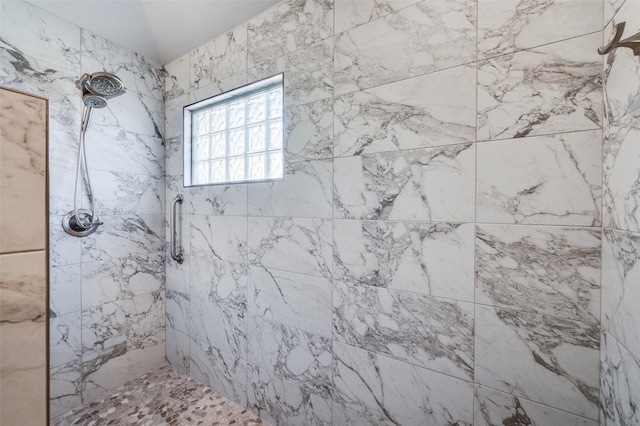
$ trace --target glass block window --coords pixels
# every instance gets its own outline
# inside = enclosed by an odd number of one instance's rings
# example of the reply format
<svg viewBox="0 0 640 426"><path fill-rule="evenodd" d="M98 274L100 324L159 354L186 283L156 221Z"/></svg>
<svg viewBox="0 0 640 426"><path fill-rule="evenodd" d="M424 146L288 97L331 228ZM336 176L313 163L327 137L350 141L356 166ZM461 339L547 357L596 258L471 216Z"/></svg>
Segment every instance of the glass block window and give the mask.
<svg viewBox="0 0 640 426"><path fill-rule="evenodd" d="M190 105L184 108L185 166L185 186L279 180L283 179L283 75L279 74L275 76Z"/></svg>

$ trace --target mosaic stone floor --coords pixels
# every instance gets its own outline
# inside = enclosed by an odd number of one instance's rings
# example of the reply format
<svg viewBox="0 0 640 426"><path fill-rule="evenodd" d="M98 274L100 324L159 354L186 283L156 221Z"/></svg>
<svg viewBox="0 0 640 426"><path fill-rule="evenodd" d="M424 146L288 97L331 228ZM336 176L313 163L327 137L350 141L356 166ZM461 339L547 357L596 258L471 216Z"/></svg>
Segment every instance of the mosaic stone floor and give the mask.
<svg viewBox="0 0 640 426"><path fill-rule="evenodd" d="M149 426L168 425L172 426L193 425L237 425L249 426L256 425L271 426L249 411L189 377L178 372L166 363L154 371L147 373L117 389L109 396L77 408L51 422L51 426L65 426L130 425Z"/></svg>

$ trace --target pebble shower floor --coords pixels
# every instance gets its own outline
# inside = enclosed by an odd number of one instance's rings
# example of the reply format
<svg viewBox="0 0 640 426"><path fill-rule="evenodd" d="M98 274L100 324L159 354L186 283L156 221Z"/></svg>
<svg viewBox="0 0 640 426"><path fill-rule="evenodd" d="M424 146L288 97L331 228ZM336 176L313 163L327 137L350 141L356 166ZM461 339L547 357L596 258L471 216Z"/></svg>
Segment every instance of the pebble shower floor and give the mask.
<svg viewBox="0 0 640 426"><path fill-rule="evenodd" d="M168 425L172 426L193 425L236 425L251 426L256 425L271 426L254 414L189 377L180 373L166 363L154 371L147 373L115 390L111 395L79 407L53 420L51 426L137 425L146 426Z"/></svg>

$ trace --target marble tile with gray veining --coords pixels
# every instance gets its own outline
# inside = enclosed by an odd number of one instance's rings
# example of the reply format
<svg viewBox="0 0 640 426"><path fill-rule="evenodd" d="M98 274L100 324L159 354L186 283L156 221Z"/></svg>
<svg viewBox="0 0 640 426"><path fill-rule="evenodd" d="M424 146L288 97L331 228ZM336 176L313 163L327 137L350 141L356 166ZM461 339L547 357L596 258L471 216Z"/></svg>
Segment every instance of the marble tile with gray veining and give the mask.
<svg viewBox="0 0 640 426"><path fill-rule="evenodd" d="M167 322L166 333L165 351L167 362L169 362L173 368L184 374L188 375L190 370L189 341L189 336L171 328Z"/></svg>
<svg viewBox="0 0 640 426"><path fill-rule="evenodd" d="M477 220L481 222L562 225L597 226L601 224L602 180L602 132L598 130L491 142L478 144L477 165Z"/></svg>
<svg viewBox="0 0 640 426"><path fill-rule="evenodd" d="M294 327L319 336L330 338L332 333L332 316L331 312L332 298L331 279L267 269L251 265L249 279L249 297L248 312L254 317L263 318L271 322L284 324L290 327Z"/></svg>
<svg viewBox="0 0 640 426"><path fill-rule="evenodd" d="M475 141L476 109L475 95L476 91L475 67L466 67L454 68L337 97L334 104L335 124L335 156L358 155L364 153L370 153L421 148Z"/></svg>
<svg viewBox="0 0 640 426"><path fill-rule="evenodd" d="M472 304L445 299L440 299L418 294L368 286L350 285L335 280L333 299L333 325L334 339L372 352L388 356L461 379L471 380L473 376L473 341L474 313Z"/></svg>
<svg viewBox="0 0 640 426"><path fill-rule="evenodd" d="M81 343L81 315L80 311L49 318L49 361L51 366L56 367L69 363L75 360L79 360L82 352Z"/></svg>
<svg viewBox="0 0 640 426"><path fill-rule="evenodd" d="M334 84L333 61L333 39L332 38L301 48L295 51L263 63L249 69L248 76L250 81L255 81L283 72L284 76L284 104L285 108L296 106L332 97Z"/></svg>
<svg viewBox="0 0 640 426"><path fill-rule="evenodd" d="M247 196L248 188L246 184L234 184L230 185L208 185L181 189L181 193L185 196L184 202L187 214L194 214L243 216L247 216L247 207L248 201Z"/></svg>
<svg viewBox="0 0 640 426"><path fill-rule="evenodd" d="M332 419L334 425L349 426L369 426L373 425L380 426L391 426L396 425L399 423L388 418L383 418L375 416L375 414L369 415L355 410L335 401L332 403Z"/></svg>
<svg viewBox="0 0 640 426"><path fill-rule="evenodd" d="M600 424L604 426L623 425L632 425L640 423L640 414L637 409L640 404L640 365L640 357L631 353L608 333L602 333L602 350L601 359L602 367L601 376Z"/></svg>
<svg viewBox="0 0 640 426"><path fill-rule="evenodd" d="M49 268L49 301L50 317L60 316L81 310L81 268L80 264L71 265Z"/></svg>
<svg viewBox="0 0 640 426"><path fill-rule="evenodd" d="M515 53L494 58L478 64L478 140L504 139L564 132L596 129L601 126L602 92L602 80L601 59L594 48L602 43L600 34L592 34Z"/></svg>
<svg viewBox="0 0 640 426"><path fill-rule="evenodd" d="M599 377L599 325L570 320L476 305L475 356L475 383L486 386L594 420L598 419Z"/></svg>
<svg viewBox="0 0 640 426"><path fill-rule="evenodd" d="M286 127L284 142L286 162L333 158L333 103L331 99L320 101L286 109L284 122Z"/></svg>
<svg viewBox="0 0 640 426"><path fill-rule="evenodd" d="M247 392L246 386L247 372L246 360L237 356L237 354L232 354L221 351L211 346L192 339L190 341L190 375L198 381L208 386L217 392L238 403L243 406L247 406L247 402L246 398Z"/></svg>
<svg viewBox="0 0 640 426"><path fill-rule="evenodd" d="M105 223L94 233L80 240L82 261L102 261L112 258L121 258L131 256L145 256L151 253L163 252L165 247L165 224L163 215L121 216L113 216L101 215L100 220ZM61 228L60 222L54 225ZM69 237L77 240L77 237Z"/></svg>
<svg viewBox="0 0 640 426"><path fill-rule="evenodd" d="M601 279L601 235L599 229L520 226L478 225L476 231L476 286L475 301L479 303L598 324L600 319Z"/></svg>
<svg viewBox="0 0 640 426"><path fill-rule="evenodd" d="M293 0L287 0L279 3L252 19L247 23L248 37L248 52L250 65L254 66L325 39L333 35L334 7L334 0L309 0L305 1Z"/></svg>
<svg viewBox="0 0 640 426"><path fill-rule="evenodd" d="M188 94L185 94L166 101L164 105L165 116L164 117L164 133L167 140L174 138L183 136L183 127L184 123L183 114L183 108L191 103ZM176 149L172 147L166 149L172 149L171 151L167 150L166 155L179 156L179 161L176 157L174 168L170 174L183 174L183 164L182 160L183 156L183 148Z"/></svg>
<svg viewBox="0 0 640 426"><path fill-rule="evenodd" d="M66 234L62 227L62 216L57 216L49 215L49 255L50 267L62 266L79 264L81 261L82 239Z"/></svg>
<svg viewBox="0 0 640 426"><path fill-rule="evenodd" d="M132 51L82 28L81 33L81 59L82 72L90 74L99 71L106 71L117 75L123 82L129 92L133 91L160 100L164 100L164 72L161 64L153 62L140 54Z"/></svg>
<svg viewBox="0 0 640 426"><path fill-rule="evenodd" d="M443 221L474 221L475 146L470 144L433 148L338 158L334 162L334 217L339 218L394 220Z"/></svg>
<svg viewBox="0 0 640 426"><path fill-rule="evenodd" d="M2 41L9 44L25 46L24 54L32 57L36 57L53 64L58 67L62 67L72 70L77 70L80 65L80 28L29 3L20 1L3 1L0 7L0 37Z"/></svg>
<svg viewBox="0 0 640 426"><path fill-rule="evenodd" d="M475 405L474 422L475 426L509 425L513 424L520 425L542 426L549 425L578 426L598 426L597 421L578 416L521 398L516 396L480 386L475 386Z"/></svg>
<svg viewBox="0 0 640 426"><path fill-rule="evenodd" d="M244 25L240 25L201 45L189 53L190 85L190 92L201 88L236 74L246 73L247 67L247 30Z"/></svg>
<svg viewBox="0 0 640 426"><path fill-rule="evenodd" d="M189 293L183 293L173 290L166 290L165 299L165 320L167 328L170 328L179 332L186 333L188 334L190 330L190 301L191 297ZM188 345L185 349L188 351Z"/></svg>
<svg viewBox="0 0 640 426"><path fill-rule="evenodd" d="M187 94L190 90L190 60L191 52L189 52L176 59L171 62L164 65L164 100L170 100L179 96Z"/></svg>
<svg viewBox="0 0 640 426"><path fill-rule="evenodd" d="M243 71L221 79L213 79L210 84L196 88L192 88L189 94L189 104L195 103L241 87L254 82L254 80L248 80L248 71Z"/></svg>
<svg viewBox="0 0 640 426"><path fill-rule="evenodd" d="M613 49L605 58L604 69L604 96L605 124L611 124L626 115L640 108L640 63L637 56L634 56L632 50L627 48ZM604 40L608 42L613 36L614 26L620 22L626 22L623 38L628 37L640 31L640 2L633 0L627 0L620 8L613 18L604 29ZM605 4L610 2L606 0Z"/></svg>
<svg viewBox="0 0 640 426"><path fill-rule="evenodd" d="M602 0L580 0L576 1L554 0L528 0L510 1L478 0L478 53L480 58L487 58L546 44L602 30Z"/></svg>
<svg viewBox="0 0 640 426"><path fill-rule="evenodd" d="M602 293L602 327L610 333L640 359L640 312L637 307L640 296L640 234L613 230L605 228L602 252L602 274L603 278Z"/></svg>
<svg viewBox="0 0 640 426"><path fill-rule="evenodd" d="M94 191L96 210L103 215L135 215L162 214L165 206L165 181L163 175L157 176L108 171L91 170L92 182L92 187ZM72 189L73 185L67 188Z"/></svg>
<svg viewBox="0 0 640 426"><path fill-rule="evenodd" d="M184 154L183 135L182 134L175 136L166 138L164 143L165 171L167 180L171 176L175 178L175 179L180 178L179 182L182 188L184 169ZM166 126L167 121L165 121Z"/></svg>
<svg viewBox="0 0 640 426"><path fill-rule="evenodd" d="M91 139L95 131L99 131L92 126L103 126L108 128L112 131L120 131L124 128L128 132L159 138L163 138L164 130L164 101L138 93L134 91L130 91L119 97L111 99L106 107L93 112L91 119L91 125L88 129L86 135L87 144ZM102 132L108 132L105 128Z"/></svg>
<svg viewBox="0 0 640 426"><path fill-rule="evenodd" d="M269 269L281 270L322 277L331 278L332 258L332 234L331 221L327 219L313 218L261 218L251 217L249 221L249 261L252 265L261 266Z"/></svg>
<svg viewBox="0 0 640 426"><path fill-rule="evenodd" d="M603 221L605 226L632 231L640 232L640 183L638 179L640 172L640 146L637 142L640 137L640 109L635 112L626 116L614 124L607 127L604 132L604 143L603 147L604 153L604 202Z"/></svg>
<svg viewBox="0 0 640 426"><path fill-rule="evenodd" d="M413 5L342 33L336 36L335 55L335 91L337 95L372 87L475 61L476 23L476 2L468 0L430 0Z"/></svg>
<svg viewBox="0 0 640 426"><path fill-rule="evenodd" d="M422 0L335 0L335 33L338 34L344 31L371 21L413 4L420 2Z"/></svg>
<svg viewBox="0 0 640 426"><path fill-rule="evenodd" d="M49 371L49 379L50 391L49 400L50 418L53 419L69 410L78 406L82 403L81 392L82 388L81 375L81 360L78 358L73 361L59 366L52 366Z"/></svg>
<svg viewBox="0 0 640 426"><path fill-rule="evenodd" d="M192 256L207 257L213 257L221 261L240 263L246 262L247 254L247 217L194 215L190 217L190 240L191 248L190 252Z"/></svg>
<svg viewBox="0 0 640 426"><path fill-rule="evenodd" d="M375 424L414 425L450 425L469 426L473 424L473 385L468 382L389 358L339 343L334 343L334 365L333 369L334 391L334 406L339 404L363 415Z"/></svg>
<svg viewBox="0 0 640 426"><path fill-rule="evenodd" d="M261 318L250 316L249 321L248 352L247 360L250 365L273 372L277 377L297 383L301 387L330 400L332 384L331 379L332 358L331 339L303 331L297 328L282 324L278 324Z"/></svg>
<svg viewBox="0 0 640 426"><path fill-rule="evenodd" d="M245 263L236 263L224 261L214 257L204 257L196 256L191 259L193 264L198 266L191 269L190 278L190 287L189 291L192 296L215 303L220 306L225 306L233 308L240 311L245 311L247 307L247 291L248 271Z"/></svg>
<svg viewBox="0 0 640 426"><path fill-rule="evenodd" d="M332 214L332 186L334 167L332 160L313 160L285 164L284 181L265 183L254 183L248 186L248 212L250 216L318 217L330 218Z"/></svg>
<svg viewBox="0 0 640 426"><path fill-rule="evenodd" d="M333 222L334 230L334 277L348 284L358 284L406 291L467 301L474 301L474 228L472 224L439 223L435 224L403 222L337 220Z"/></svg>
<svg viewBox="0 0 640 426"><path fill-rule="evenodd" d="M225 353L232 354L237 357L246 358L247 344L247 320L246 309L238 310L231 306L217 304L207 300L202 300L196 297L191 297L188 328L191 339L201 342L204 347L208 346Z"/></svg>
<svg viewBox="0 0 640 426"><path fill-rule="evenodd" d="M309 387L291 382L268 371L248 364L247 373L247 404L249 409L268 421L274 424L305 425L331 425L332 418L330 397L315 392Z"/></svg>

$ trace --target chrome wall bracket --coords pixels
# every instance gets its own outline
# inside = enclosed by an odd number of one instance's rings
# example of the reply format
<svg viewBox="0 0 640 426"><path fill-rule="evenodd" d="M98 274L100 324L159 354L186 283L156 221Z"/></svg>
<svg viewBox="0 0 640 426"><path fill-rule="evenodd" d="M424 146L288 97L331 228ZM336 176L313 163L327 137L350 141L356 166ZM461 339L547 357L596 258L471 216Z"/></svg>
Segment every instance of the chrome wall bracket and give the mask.
<svg viewBox="0 0 640 426"><path fill-rule="evenodd" d="M616 24L614 28L614 35L612 39L606 45L601 47L597 49L600 55L604 55L608 53L614 49L620 47L626 47L632 49L634 55L640 55L640 32L634 35L623 40L621 40L623 33L625 28L626 22L621 22Z"/></svg>
<svg viewBox="0 0 640 426"><path fill-rule="evenodd" d="M103 224L93 212L87 209L78 209L78 215L81 221L85 221L90 225L87 226L77 222L74 209L67 213L62 220L62 228L70 235L78 237L84 237L93 233L97 230L98 226Z"/></svg>

